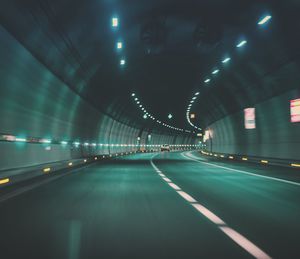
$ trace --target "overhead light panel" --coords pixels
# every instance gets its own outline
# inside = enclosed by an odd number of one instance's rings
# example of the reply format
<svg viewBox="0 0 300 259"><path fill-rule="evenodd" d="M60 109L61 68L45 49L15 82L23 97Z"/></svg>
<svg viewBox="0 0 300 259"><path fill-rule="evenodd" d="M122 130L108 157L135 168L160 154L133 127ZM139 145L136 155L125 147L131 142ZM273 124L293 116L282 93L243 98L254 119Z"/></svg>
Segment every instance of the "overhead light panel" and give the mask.
<svg viewBox="0 0 300 259"><path fill-rule="evenodd" d="M15 141L20 142L27 142L27 139L18 137L17 138L16 136Z"/></svg>
<svg viewBox="0 0 300 259"><path fill-rule="evenodd" d="M222 62L222 63L226 63L230 61L232 59L228 57L229 58L225 58Z"/></svg>
<svg viewBox="0 0 300 259"><path fill-rule="evenodd" d="M207 79L203 82L207 83L211 81L210 79Z"/></svg>
<svg viewBox="0 0 300 259"><path fill-rule="evenodd" d="M119 23L119 21L117 17L113 17L112 20L112 26L114 27L118 27Z"/></svg>
<svg viewBox="0 0 300 259"><path fill-rule="evenodd" d="M212 74L217 74L219 71L219 69L217 69L213 71Z"/></svg>
<svg viewBox="0 0 300 259"><path fill-rule="evenodd" d="M271 15L267 15L261 19L258 23L258 25L262 25L268 22L272 17Z"/></svg>
<svg viewBox="0 0 300 259"><path fill-rule="evenodd" d="M40 140L41 143L50 144L52 141L49 139L44 139Z"/></svg>
<svg viewBox="0 0 300 259"><path fill-rule="evenodd" d="M126 61L125 63L125 59L121 59L120 61L120 65L123 65L121 66L125 65Z"/></svg>
<svg viewBox="0 0 300 259"><path fill-rule="evenodd" d="M118 41L120 42L117 42L117 49L122 49L123 45L122 42Z"/></svg>
<svg viewBox="0 0 300 259"><path fill-rule="evenodd" d="M243 46L247 43L247 42L248 41L244 40L242 41L235 46L239 48Z"/></svg>

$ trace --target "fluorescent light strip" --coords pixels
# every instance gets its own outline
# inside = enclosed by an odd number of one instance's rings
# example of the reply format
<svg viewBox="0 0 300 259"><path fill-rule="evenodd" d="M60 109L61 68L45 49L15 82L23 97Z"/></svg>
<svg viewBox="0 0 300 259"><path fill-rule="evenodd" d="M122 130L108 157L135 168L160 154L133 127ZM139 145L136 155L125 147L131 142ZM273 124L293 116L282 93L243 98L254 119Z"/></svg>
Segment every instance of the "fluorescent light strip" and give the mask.
<svg viewBox="0 0 300 259"><path fill-rule="evenodd" d="M232 59L228 57L229 58L225 58L222 62L222 63L226 63L230 61Z"/></svg>
<svg viewBox="0 0 300 259"><path fill-rule="evenodd" d="M262 25L268 22L272 17L271 15L268 15L266 16L259 21L258 24L258 25Z"/></svg>
<svg viewBox="0 0 300 259"><path fill-rule="evenodd" d="M238 44L235 46L239 48L245 45L247 42L248 41L244 40L242 41Z"/></svg>

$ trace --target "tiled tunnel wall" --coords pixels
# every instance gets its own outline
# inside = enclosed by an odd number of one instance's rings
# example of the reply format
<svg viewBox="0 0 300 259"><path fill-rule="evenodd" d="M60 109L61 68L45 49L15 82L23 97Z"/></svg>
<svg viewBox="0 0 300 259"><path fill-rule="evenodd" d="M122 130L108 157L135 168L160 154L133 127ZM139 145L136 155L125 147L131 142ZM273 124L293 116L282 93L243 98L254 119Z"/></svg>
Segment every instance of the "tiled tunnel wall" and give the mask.
<svg viewBox="0 0 300 259"><path fill-rule="evenodd" d="M300 89L296 89L285 93L258 104L251 106L255 108L256 124L256 129L245 129L244 122L244 110L226 117L212 124L208 128L211 132L212 138L206 142L208 151L232 154L285 159L292 159L300 160L300 122L291 122L290 100L295 100L300 98Z"/></svg>
<svg viewBox="0 0 300 259"><path fill-rule="evenodd" d="M0 116L1 120L0 129L1 134L13 135L22 138L34 137L43 139L69 140L81 142L97 143L97 146L81 146L54 144L35 144L0 141L0 170L51 162L91 155L133 151L137 150L137 138L140 137L140 144L194 144L195 140L193 137L159 134L152 134L146 130L131 127L121 123L100 112L80 97L54 75L1 26L0 29ZM98 145L99 143L108 144L124 144L116 146ZM147 140L149 134L151 134L151 141Z"/></svg>

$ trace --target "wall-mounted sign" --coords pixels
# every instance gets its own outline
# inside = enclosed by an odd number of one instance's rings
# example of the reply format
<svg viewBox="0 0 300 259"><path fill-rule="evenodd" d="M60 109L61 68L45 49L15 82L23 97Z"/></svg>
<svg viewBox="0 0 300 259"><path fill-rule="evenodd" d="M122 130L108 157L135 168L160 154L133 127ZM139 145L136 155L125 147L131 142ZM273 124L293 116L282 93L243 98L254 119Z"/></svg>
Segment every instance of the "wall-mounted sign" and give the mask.
<svg viewBox="0 0 300 259"><path fill-rule="evenodd" d="M290 105L291 121L292 123L299 122L300 122L300 99L295 99L290 101Z"/></svg>
<svg viewBox="0 0 300 259"><path fill-rule="evenodd" d="M255 117L255 108L248 108L244 109L244 119L245 129L254 129L256 128Z"/></svg>
<svg viewBox="0 0 300 259"><path fill-rule="evenodd" d="M210 139L213 138L213 131L211 129L207 129L207 131L206 129L203 137L203 142L205 142Z"/></svg>

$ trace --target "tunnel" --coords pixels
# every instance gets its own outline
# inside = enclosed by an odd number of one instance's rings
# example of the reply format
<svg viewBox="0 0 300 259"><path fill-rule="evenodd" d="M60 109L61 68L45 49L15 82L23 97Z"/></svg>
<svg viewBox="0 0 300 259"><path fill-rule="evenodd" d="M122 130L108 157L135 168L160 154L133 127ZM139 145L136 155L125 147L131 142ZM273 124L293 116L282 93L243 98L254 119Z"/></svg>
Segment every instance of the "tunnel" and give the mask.
<svg viewBox="0 0 300 259"><path fill-rule="evenodd" d="M0 5L0 253L0 259L66 259L155 258L159 259L226 258L300 258L300 58L300 2L293 0L278 1L198 0L1 0Z"/></svg>

